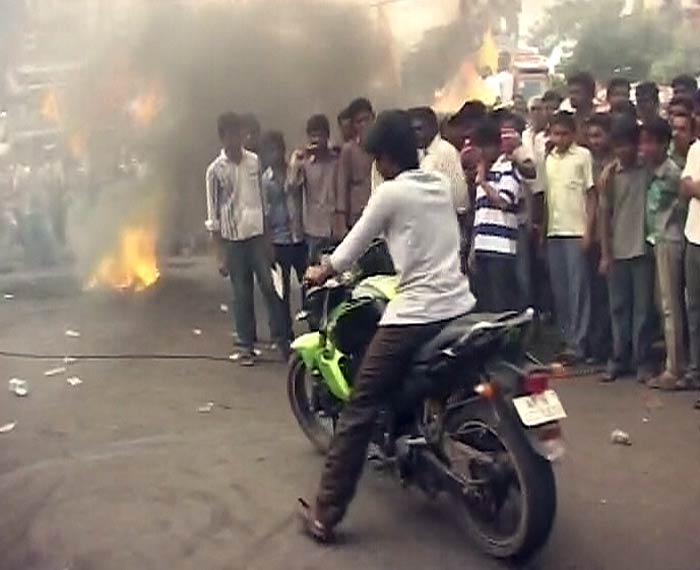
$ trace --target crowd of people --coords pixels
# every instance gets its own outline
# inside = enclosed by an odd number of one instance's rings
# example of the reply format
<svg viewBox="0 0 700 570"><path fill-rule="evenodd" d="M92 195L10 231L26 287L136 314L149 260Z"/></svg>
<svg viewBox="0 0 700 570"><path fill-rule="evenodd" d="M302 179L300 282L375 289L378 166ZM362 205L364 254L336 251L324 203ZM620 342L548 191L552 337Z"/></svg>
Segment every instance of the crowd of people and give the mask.
<svg viewBox="0 0 700 570"><path fill-rule="evenodd" d="M479 311L496 312L534 308L542 320L551 315L560 331L563 347L561 358L569 363L606 362L605 382L631 373L652 389L700 389L700 141L700 94L695 77L682 75L672 81L672 100L662 106L657 85L646 81L633 86L621 76L608 82L606 101L596 99L597 83L589 73L568 76L566 95L553 90L529 100L526 113L520 106L491 109L479 100L468 101L454 114L439 117L429 106L408 109L416 138L420 169L439 173L448 178L462 235L460 257L463 271L470 279ZM208 228L215 236L221 273L232 279L241 364L253 365L256 335L253 302L254 279L258 282L268 309L272 336L284 352L291 338L290 279L294 273L301 283L306 267L318 263L323 252L346 236L383 180L364 143L376 114L370 101L359 97L337 116L338 144L331 143L331 123L325 115L313 115L306 122L307 145L289 153L281 131L262 132L255 116L226 113L219 118L218 128L223 150L206 172ZM660 368L653 360L652 344L658 333L665 340L666 360ZM269 261L274 260L281 269L283 303L279 302Z"/></svg>

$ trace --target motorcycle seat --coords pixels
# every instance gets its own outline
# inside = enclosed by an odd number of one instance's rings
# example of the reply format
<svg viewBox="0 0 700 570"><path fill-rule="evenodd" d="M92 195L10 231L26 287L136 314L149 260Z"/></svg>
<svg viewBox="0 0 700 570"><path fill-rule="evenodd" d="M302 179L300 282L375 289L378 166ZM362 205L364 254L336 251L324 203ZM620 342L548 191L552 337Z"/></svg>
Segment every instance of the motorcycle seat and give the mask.
<svg viewBox="0 0 700 570"><path fill-rule="evenodd" d="M469 313L451 320L441 329L439 333L423 345L415 354L413 360L417 364L427 364L455 345L470 338L471 334L485 323L491 324L502 323L506 324L514 317L518 316L517 312L510 311L502 313Z"/></svg>

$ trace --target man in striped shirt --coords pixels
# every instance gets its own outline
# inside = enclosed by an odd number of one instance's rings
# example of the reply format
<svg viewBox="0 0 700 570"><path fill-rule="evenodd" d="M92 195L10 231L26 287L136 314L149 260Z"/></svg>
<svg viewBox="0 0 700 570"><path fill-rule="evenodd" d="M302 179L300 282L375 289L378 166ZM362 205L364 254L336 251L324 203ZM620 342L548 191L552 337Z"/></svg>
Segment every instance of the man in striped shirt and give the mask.
<svg viewBox="0 0 700 570"><path fill-rule="evenodd" d="M282 303L274 289L270 267L272 256L269 243L265 233L263 196L261 188L259 156L243 148L241 118L233 113L225 113L218 118L218 132L223 148L220 154L209 166L206 173L207 219L205 223L215 242L220 275L230 277L234 295L233 301L235 322L241 349L235 358L241 365L250 366L254 365L255 319L253 282L257 280L266 303L270 320L271 336L278 343L283 355L288 351L288 333L286 329Z"/></svg>
<svg viewBox="0 0 700 570"><path fill-rule="evenodd" d="M517 212L522 198L522 183L514 165L501 151L501 133L499 124L494 119L485 119L475 130L472 140L480 154L480 162L478 167L474 225L475 287L479 311L498 312L518 309L518 288L516 276L516 261L518 234Z"/></svg>

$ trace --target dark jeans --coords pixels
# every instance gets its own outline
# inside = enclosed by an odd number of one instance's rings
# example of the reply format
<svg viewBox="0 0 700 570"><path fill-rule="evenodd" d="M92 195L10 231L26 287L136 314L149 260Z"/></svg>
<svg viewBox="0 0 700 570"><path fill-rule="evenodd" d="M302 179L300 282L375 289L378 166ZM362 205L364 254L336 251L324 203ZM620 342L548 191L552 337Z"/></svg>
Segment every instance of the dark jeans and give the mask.
<svg viewBox="0 0 700 570"><path fill-rule="evenodd" d="M518 289L518 309L524 310L533 305L533 259L532 236L530 228L525 224L520 224L518 230L518 240L517 249L516 266Z"/></svg>
<svg viewBox="0 0 700 570"><path fill-rule="evenodd" d="M624 260L614 260L610 269L609 282L609 290L613 337L613 360L610 366L617 372L624 371L632 363L637 371L649 372L650 354L653 332L654 288L654 267L651 254Z"/></svg>
<svg viewBox="0 0 700 570"><path fill-rule="evenodd" d="M475 273L473 277L478 311L483 312L503 312L511 310L517 310L519 306L518 298L517 263L515 256L497 255L484 255L477 252L475 259Z"/></svg>
<svg viewBox="0 0 700 570"><path fill-rule="evenodd" d="M330 237L322 237L306 235L306 242L308 249L308 262L310 265L314 265L318 264L324 251L332 247L336 242Z"/></svg>
<svg viewBox="0 0 700 570"><path fill-rule="evenodd" d="M696 379L700 380L700 246L691 243L687 243L685 254L685 267L686 293L689 339L689 350L688 375Z"/></svg>
<svg viewBox="0 0 700 570"><path fill-rule="evenodd" d="M303 303L303 280L307 265L307 249L305 243L283 245L275 244L275 261L279 264L282 274L284 315L287 328L292 337L292 323L290 303L290 292L291 270L294 269L298 281L302 286L302 305Z"/></svg>
<svg viewBox="0 0 700 570"><path fill-rule="evenodd" d="M351 400L341 413L334 438L327 456L316 501L318 516L325 525L334 526L342 519L354 494L366 460L367 448L373 433L379 411L401 387L407 368L416 349L439 332L445 323L439 322L430 324L380 327L369 345L353 388Z"/></svg>
<svg viewBox="0 0 700 570"><path fill-rule="evenodd" d="M612 351L612 334L608 287L608 281L607 277L599 273L599 268L601 256L601 246L596 243L592 247L589 253L591 284L591 326L589 334L589 345L590 355L601 361L605 361L611 357Z"/></svg>
<svg viewBox="0 0 700 570"><path fill-rule="evenodd" d="M271 268L266 249L265 237L257 236L247 240L239 241L227 241L227 263L233 290L234 317L240 346L247 349L253 349L255 338L254 280L257 280L267 308L269 318L271 338L278 342L286 342L289 337L289 333L284 316L282 302L275 292L272 279Z"/></svg>
<svg viewBox="0 0 700 570"><path fill-rule="evenodd" d="M554 237L548 239L547 243L550 277L554 299L558 326L568 348L574 352L579 357L585 357L587 350L588 338L591 320L591 309L589 261L582 247L581 238L571 237Z"/></svg>

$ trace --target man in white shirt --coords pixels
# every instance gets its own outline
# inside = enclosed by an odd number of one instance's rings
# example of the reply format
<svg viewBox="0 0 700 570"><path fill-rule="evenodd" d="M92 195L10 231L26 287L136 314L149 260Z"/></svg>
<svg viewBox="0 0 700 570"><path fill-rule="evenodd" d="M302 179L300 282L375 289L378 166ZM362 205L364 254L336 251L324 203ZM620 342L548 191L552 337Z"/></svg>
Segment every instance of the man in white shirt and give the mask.
<svg viewBox="0 0 700 570"><path fill-rule="evenodd" d="M384 235L399 277L398 295L388 304L377 331L368 348L354 385L353 397L341 414L327 458L316 500L304 513L307 533L319 541L330 541L333 527L340 522L354 494L366 457L366 453L380 407L400 388L412 356L418 348L442 330L446 322L471 311L475 304L467 278L461 273L459 259L459 231L450 188L445 177L418 169L417 145L409 114L403 111L381 113L364 144L385 181L371 197L359 220L331 257L306 272L310 284L321 284L333 274L347 270L377 236Z"/></svg>
<svg viewBox="0 0 700 570"><path fill-rule="evenodd" d="M261 186L259 160L257 155L243 148L241 117L233 113L225 113L218 118L218 132L223 148L218 157L211 163L206 172L207 219L204 225L212 235L215 245L220 275L230 277L234 295L234 315L241 351L236 356L241 365L250 366L254 364L255 319L253 285L255 278L259 285L267 306L272 337L278 344L284 356L288 350L288 333L286 329L282 303L274 289L270 267L271 256L270 245L265 235L264 208Z"/></svg>
<svg viewBox="0 0 700 570"><path fill-rule="evenodd" d="M455 209L458 214L463 214L468 209L468 197L467 186L463 168L462 168L459 153L455 147L441 137L437 117L434 111L429 107L418 107L409 110L413 127L416 137L419 150L419 159L421 170L443 174L449 180L454 202Z"/></svg>
<svg viewBox="0 0 700 570"><path fill-rule="evenodd" d="M687 242L685 257L686 287L689 339L689 360L686 377L684 381L687 388L694 389L700 388L700 141L696 141L690 148L685 168L682 174L681 193L690 200L688 214L685 227L685 235Z"/></svg>

